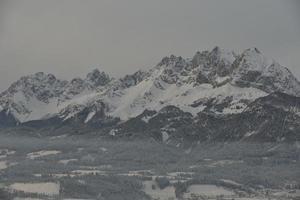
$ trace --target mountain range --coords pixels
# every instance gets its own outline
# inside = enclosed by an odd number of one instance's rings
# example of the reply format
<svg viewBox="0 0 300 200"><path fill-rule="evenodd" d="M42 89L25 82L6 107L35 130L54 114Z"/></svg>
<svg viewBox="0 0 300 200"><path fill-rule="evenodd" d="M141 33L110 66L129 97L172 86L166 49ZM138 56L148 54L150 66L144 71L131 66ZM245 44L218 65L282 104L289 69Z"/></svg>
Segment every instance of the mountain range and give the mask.
<svg viewBox="0 0 300 200"><path fill-rule="evenodd" d="M70 81L56 79L54 75L41 72L31 75L22 77L0 94L0 129L7 131L20 131L33 133L62 134L97 134L104 137L145 138L150 137L160 141L178 146L191 142L244 140L249 141L298 141L300 137L300 83L290 71L272 59L268 59L256 48L247 49L240 54L216 47L212 51L197 52L192 58L184 58L172 55L164 58L154 67L146 71L139 71L135 73L118 79L112 78L107 74L96 69L87 74L85 78L75 78Z"/></svg>

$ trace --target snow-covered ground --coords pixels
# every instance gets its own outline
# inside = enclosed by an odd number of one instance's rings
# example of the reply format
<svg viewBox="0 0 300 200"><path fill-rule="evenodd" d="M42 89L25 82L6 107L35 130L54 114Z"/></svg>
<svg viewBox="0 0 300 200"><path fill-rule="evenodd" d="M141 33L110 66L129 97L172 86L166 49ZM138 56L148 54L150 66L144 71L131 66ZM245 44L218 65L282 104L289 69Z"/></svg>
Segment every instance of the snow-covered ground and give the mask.
<svg viewBox="0 0 300 200"><path fill-rule="evenodd" d="M298 197L299 199L300 195L300 189L296 189L298 190L286 191L278 191L272 194L275 196L289 198L294 198Z"/></svg>
<svg viewBox="0 0 300 200"><path fill-rule="evenodd" d="M61 153L61 151L53 150L41 150L43 151L34 152L27 154L27 157L30 159L34 159L42 157L51 155L55 155Z"/></svg>
<svg viewBox="0 0 300 200"><path fill-rule="evenodd" d="M93 117L96 113L95 111L91 112L90 112L84 122L85 123L89 122Z"/></svg>
<svg viewBox="0 0 300 200"><path fill-rule="evenodd" d="M121 96L116 96L107 100L107 103L112 105L110 106L117 109L111 111L107 114L115 117L119 117L124 120L134 117L142 113L145 109L158 111L167 105L173 105L178 107L184 111L194 115L204 110L206 106L192 107L192 104L200 99L216 99L216 101L220 103L228 97L232 97L233 100L228 108L224 109L222 114L240 113L246 108L246 104L240 102L244 100L252 101L260 97L266 96L268 94L261 90L254 88L240 88L230 84L226 84L220 87L215 88L211 85L207 84L203 84L195 87L193 84L189 84L178 86L175 84L160 83L165 85L163 90L155 86L155 81L160 76L147 79L135 86L122 91ZM143 118L146 123L150 118ZM151 97L147 95L151 93Z"/></svg>
<svg viewBox="0 0 300 200"><path fill-rule="evenodd" d="M169 176L174 177L189 176L191 176L195 173L193 172L172 172L168 173Z"/></svg>
<svg viewBox="0 0 300 200"><path fill-rule="evenodd" d="M243 160L218 160L220 161L216 161L209 164L206 166L211 167L222 166L234 164L240 164L244 162Z"/></svg>
<svg viewBox="0 0 300 200"><path fill-rule="evenodd" d="M184 194L184 198L190 198L194 196L205 196L214 198L218 196L230 197L234 195L234 193L233 192L222 187L220 187L213 185L202 185L198 184L200 185L192 185L188 187L187 193Z"/></svg>
<svg viewBox="0 0 300 200"><path fill-rule="evenodd" d="M0 161L0 170L6 169L8 166L6 161Z"/></svg>
<svg viewBox="0 0 300 200"><path fill-rule="evenodd" d="M234 181L225 179L221 179L222 182L233 185L240 186L242 185Z"/></svg>
<svg viewBox="0 0 300 200"><path fill-rule="evenodd" d="M66 165L71 162L75 162L79 160L77 159L64 159L66 160L61 160L57 162L65 165Z"/></svg>
<svg viewBox="0 0 300 200"><path fill-rule="evenodd" d="M27 193L43 194L51 196L54 195L59 195L60 185L57 183L47 182L41 183L15 183L9 186L10 189L14 191L21 191Z"/></svg>
<svg viewBox="0 0 300 200"><path fill-rule="evenodd" d="M7 158L7 157L16 153L16 151L12 150L4 149L0 149L0 159L2 159Z"/></svg>

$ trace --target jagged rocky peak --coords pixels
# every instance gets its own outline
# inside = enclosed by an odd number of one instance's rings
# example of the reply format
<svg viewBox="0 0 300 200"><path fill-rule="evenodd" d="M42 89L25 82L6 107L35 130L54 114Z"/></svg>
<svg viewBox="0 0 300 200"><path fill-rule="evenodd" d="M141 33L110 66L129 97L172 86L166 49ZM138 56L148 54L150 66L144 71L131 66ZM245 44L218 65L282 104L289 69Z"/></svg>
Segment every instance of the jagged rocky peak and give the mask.
<svg viewBox="0 0 300 200"><path fill-rule="evenodd" d="M270 93L278 91L292 95L299 96L300 94L300 86L299 82L288 69L282 66L273 60L266 57L256 48L252 48L246 49L243 53L239 55L230 50L225 50L217 46L210 51L199 51L190 59L184 59L184 58L172 55L168 57L164 57L157 66L157 69L162 70L162 74L160 76L163 81L170 84L181 84L194 82L197 84L210 84L216 87L218 87L228 83L236 85L240 87L253 87L264 91Z"/></svg>
<svg viewBox="0 0 300 200"><path fill-rule="evenodd" d="M184 60L181 56L176 56L172 54L172 55L164 57L158 64L157 66L169 66L179 64L185 61Z"/></svg>
<svg viewBox="0 0 300 200"><path fill-rule="evenodd" d="M226 50L216 46L216 47L211 50L213 51L205 51L199 52L201 51L197 51L195 55L193 56L192 61L193 66L196 67L200 65L202 65L207 68L214 68L221 64L227 66L232 65L237 56L233 51Z"/></svg>
<svg viewBox="0 0 300 200"><path fill-rule="evenodd" d="M244 51L235 62L235 64L239 65L239 67L242 71L243 70L255 71L260 72L262 71L268 66L275 62L271 59L266 58L257 48L249 48Z"/></svg>
<svg viewBox="0 0 300 200"><path fill-rule="evenodd" d="M109 76L105 72L101 72L97 69L94 69L92 72L88 73L85 79L83 79L79 77L72 79L66 87L63 96L60 100L62 101L69 100L80 94L92 92L93 91L98 87L104 86L108 84L111 80Z"/></svg>
<svg viewBox="0 0 300 200"><path fill-rule="evenodd" d="M168 57L164 57L161 61L157 66L170 66L174 69L178 71L180 71L188 66L188 68L195 68L200 67L202 71L206 71L207 74L213 73L211 74L215 75L216 73L220 76L224 76L228 75L231 71L232 65L235 60L237 56L233 51L224 50L219 47L215 47L212 51L201 51L203 52L197 51L196 54L191 58L193 59L184 59L181 57L172 55Z"/></svg>
<svg viewBox="0 0 300 200"><path fill-rule="evenodd" d="M110 82L111 80L111 79L108 74L104 73L106 72L101 72L97 69L94 69L93 71L87 74L85 81L95 87L102 86L103 86Z"/></svg>
<svg viewBox="0 0 300 200"><path fill-rule="evenodd" d="M56 84L58 82L63 82L59 80L54 76L56 75L50 74L52 73L47 74L43 72L37 72L37 73L30 75L21 77L20 80L26 82L26 81L29 82L34 82L38 84L38 82L46 83L51 85L52 84Z"/></svg>
<svg viewBox="0 0 300 200"><path fill-rule="evenodd" d="M39 72L34 74L26 76L21 77L20 79L11 85L7 91L3 92L1 96L11 96L16 94L17 93L22 93L19 95L23 95L27 98L34 96L35 97L39 100L46 103L48 102L49 98L58 97L62 92L61 88L64 87L67 83L67 81L62 81L58 79L52 74L46 74L43 72Z"/></svg>
<svg viewBox="0 0 300 200"><path fill-rule="evenodd" d="M220 48L221 47L217 46L212 49L212 50L209 54L210 58L216 60L226 60L224 61L231 63L232 65L232 63L235 59L236 58L236 54L232 51Z"/></svg>
<svg viewBox="0 0 300 200"><path fill-rule="evenodd" d="M39 72L31 75L21 77L21 78L10 86L10 88L25 88L31 86L36 86L55 85L60 83L62 84L66 84L66 82L56 79L56 77L52 74L46 74L43 72Z"/></svg>
<svg viewBox="0 0 300 200"><path fill-rule="evenodd" d="M139 70L140 71L135 72L135 73L130 75L126 75L126 76L120 79L125 88L126 88L136 85L142 81L144 80L144 79L148 74L147 72Z"/></svg>
<svg viewBox="0 0 300 200"><path fill-rule="evenodd" d="M215 47L209 54L209 65L217 71L215 72L218 76L222 77L230 75L232 72L232 65L236 58L236 54L232 51L225 50L220 48L221 47Z"/></svg>
<svg viewBox="0 0 300 200"><path fill-rule="evenodd" d="M76 77L78 78L73 78L66 87L64 93L63 92L64 98L60 100L69 99L78 94L79 94L87 88L87 84L85 82L82 78Z"/></svg>
<svg viewBox="0 0 300 200"><path fill-rule="evenodd" d="M204 52L197 51L195 55L193 57L191 62L192 62L193 67L197 67L202 64L202 66L205 62L206 63L209 52L207 51L202 51Z"/></svg>
<svg viewBox="0 0 300 200"><path fill-rule="evenodd" d="M232 76L233 78L233 82L239 86L244 87L248 87L250 86L258 88L265 91L269 93L274 92L281 92L296 96L300 96L300 83L292 73L287 68L282 66L278 63L272 59L269 59L265 56L256 48L252 48L244 51L234 63L233 65L234 71Z"/></svg>
<svg viewBox="0 0 300 200"><path fill-rule="evenodd" d="M211 51L201 51L203 52L198 51L193 57L191 61L191 63L192 67L197 69L198 73L197 78L197 83L201 84L205 83L216 85L219 81L223 82L223 80L229 80L233 70L233 64L237 57L237 54L236 54L232 51L221 49L221 48L217 46Z"/></svg>
<svg viewBox="0 0 300 200"><path fill-rule="evenodd" d="M79 84L83 84L84 82L84 80L82 78L78 77L77 78L73 78L70 82L70 84L75 85Z"/></svg>

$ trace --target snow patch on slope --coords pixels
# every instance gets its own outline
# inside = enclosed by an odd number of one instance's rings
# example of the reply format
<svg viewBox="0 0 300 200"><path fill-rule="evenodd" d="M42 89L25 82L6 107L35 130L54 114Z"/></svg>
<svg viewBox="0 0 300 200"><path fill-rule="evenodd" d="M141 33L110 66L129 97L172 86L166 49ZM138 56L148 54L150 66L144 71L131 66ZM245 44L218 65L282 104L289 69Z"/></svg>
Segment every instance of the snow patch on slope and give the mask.
<svg viewBox="0 0 300 200"><path fill-rule="evenodd" d="M12 110L13 113L16 118L21 122L23 122L35 120L42 119L48 115L55 113L57 113L59 109L57 105L57 99L52 99L49 103L45 103L41 101L34 97L31 97L28 101L24 94L20 91L14 95L13 100L20 105L28 110L27 114L20 113L13 109Z"/></svg>
<svg viewBox="0 0 300 200"><path fill-rule="evenodd" d="M86 118L84 122L85 123L86 123L91 120L96 113L95 111L91 112L90 112Z"/></svg>
<svg viewBox="0 0 300 200"><path fill-rule="evenodd" d="M196 115L205 109L205 106L194 107L190 106L196 101L200 99L206 98L210 99L214 98L221 103L228 96L233 98L231 107L224 109L223 114L237 113L242 112L246 105L240 102L242 100L247 100L252 101L260 97L266 96L268 94L261 90L254 88L241 88L228 84L215 88L211 85L207 84L203 84L195 87L193 84L186 84L178 87L176 84L164 84L164 89L156 88L151 80L145 80L138 85L124 91L124 94L116 99L112 100L117 108L110 113L109 114L115 117L119 117L124 120L134 117L142 113L145 109L158 111L164 107L170 105L178 107L182 110ZM120 103L119 107L116 106Z"/></svg>

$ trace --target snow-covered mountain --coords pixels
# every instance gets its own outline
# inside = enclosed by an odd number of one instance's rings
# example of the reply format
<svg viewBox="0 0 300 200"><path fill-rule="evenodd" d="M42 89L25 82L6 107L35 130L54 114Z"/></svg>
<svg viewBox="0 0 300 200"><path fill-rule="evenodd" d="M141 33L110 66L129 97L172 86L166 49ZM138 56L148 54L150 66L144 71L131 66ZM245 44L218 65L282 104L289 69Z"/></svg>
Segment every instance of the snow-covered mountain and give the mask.
<svg viewBox="0 0 300 200"><path fill-rule="evenodd" d="M174 106L185 113L189 113L193 119L201 113L211 113L217 116L228 116L245 112L252 103L275 92L284 93L291 96L300 97L300 84L290 71L273 60L266 58L257 48L247 49L241 55L216 47L211 51L198 52L191 58L183 58L172 55L164 58L155 66L147 71L139 71L131 75L127 75L119 79L110 78L106 73L95 70L88 74L85 79L75 78L70 81L59 80L53 75L40 72L35 74L23 77L11 85L7 90L0 94L0 103L1 119L5 115L15 119L16 123L23 123L38 120L45 120L55 117L63 121L79 121L84 124L99 123L106 119L118 119L123 123L135 118L147 111L159 112L170 106ZM145 121L151 120L151 116L146 116Z"/></svg>
<svg viewBox="0 0 300 200"><path fill-rule="evenodd" d="M93 72L89 73L85 79L75 78L69 82L57 79L54 75L41 72L21 78L10 86L7 90L0 94L0 110L4 110L14 116L16 120L22 123L28 121L48 118L59 113L64 108L69 105L72 99L76 99L88 95L97 91L97 89L103 87L111 81L108 75L103 72L99 72L98 70L94 70Z"/></svg>

